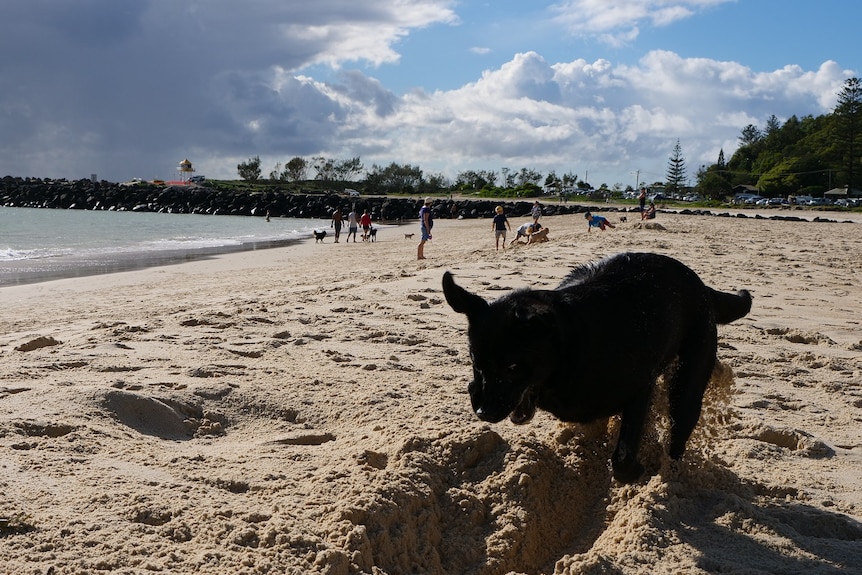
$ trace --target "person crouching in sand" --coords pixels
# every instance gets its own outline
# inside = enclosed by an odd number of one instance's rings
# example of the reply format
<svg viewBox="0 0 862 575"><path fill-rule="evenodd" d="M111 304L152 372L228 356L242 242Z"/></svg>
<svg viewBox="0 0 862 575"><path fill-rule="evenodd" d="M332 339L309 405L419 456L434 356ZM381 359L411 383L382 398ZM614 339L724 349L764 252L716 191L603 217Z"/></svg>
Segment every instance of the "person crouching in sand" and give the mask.
<svg viewBox="0 0 862 575"><path fill-rule="evenodd" d="M615 226L608 221L604 216L594 215L587 211L584 216L587 221L588 225L588 232L590 232L592 227L596 227L604 231L606 227L615 228Z"/></svg>

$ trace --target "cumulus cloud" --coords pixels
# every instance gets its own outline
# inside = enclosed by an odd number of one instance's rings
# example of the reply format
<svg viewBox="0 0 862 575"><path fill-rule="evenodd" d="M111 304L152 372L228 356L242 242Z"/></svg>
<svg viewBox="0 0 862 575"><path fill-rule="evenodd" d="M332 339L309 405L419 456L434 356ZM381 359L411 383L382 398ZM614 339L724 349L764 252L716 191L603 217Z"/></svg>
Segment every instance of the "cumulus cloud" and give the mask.
<svg viewBox="0 0 862 575"><path fill-rule="evenodd" d="M742 128L750 123L763 125L771 114L784 118L806 112L828 113L848 72L829 61L812 73L793 66L761 74L736 63L694 58L687 59L663 50L646 54L637 65L614 65L607 60L548 63L537 53L521 53L497 69L486 71L479 80L452 91L410 94L400 99L389 118L373 120L362 129L354 128L347 147L361 150L366 135L375 142L386 141L385 150L391 159L412 162L434 169L497 169L504 166L566 171L570 169L603 173L625 173L640 166L648 174L646 163L659 180L677 137L694 165L715 161L721 147L729 158Z"/></svg>

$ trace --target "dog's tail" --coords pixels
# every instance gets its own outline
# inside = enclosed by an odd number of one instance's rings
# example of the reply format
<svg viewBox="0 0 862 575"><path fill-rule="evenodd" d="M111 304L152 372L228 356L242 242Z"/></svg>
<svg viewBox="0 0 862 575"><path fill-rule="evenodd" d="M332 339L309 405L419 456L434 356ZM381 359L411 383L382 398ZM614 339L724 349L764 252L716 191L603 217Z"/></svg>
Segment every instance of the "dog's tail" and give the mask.
<svg viewBox="0 0 862 575"><path fill-rule="evenodd" d="M719 291L711 289L713 307L717 324L727 324L743 317L748 314L751 308L753 298L748 290L741 290L734 294Z"/></svg>

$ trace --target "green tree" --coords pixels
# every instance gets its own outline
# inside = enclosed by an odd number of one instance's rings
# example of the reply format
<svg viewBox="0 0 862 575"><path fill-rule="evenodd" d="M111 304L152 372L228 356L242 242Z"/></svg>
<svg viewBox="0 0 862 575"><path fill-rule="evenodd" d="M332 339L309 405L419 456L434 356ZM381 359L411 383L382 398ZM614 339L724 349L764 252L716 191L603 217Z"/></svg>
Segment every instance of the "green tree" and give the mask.
<svg viewBox="0 0 862 575"><path fill-rule="evenodd" d="M348 160L342 160L335 163L334 170L335 173L338 178L343 181L349 181L355 176L362 172L364 168L359 157L355 157Z"/></svg>
<svg viewBox="0 0 862 575"><path fill-rule="evenodd" d="M728 180L717 169L707 169L698 174L698 182L696 186L696 191L705 198L713 200L721 200L732 192L732 188Z"/></svg>
<svg viewBox="0 0 862 575"><path fill-rule="evenodd" d="M312 157L312 167L316 172L315 179L325 182L330 182L336 180L336 162L332 159L320 156Z"/></svg>
<svg viewBox="0 0 862 575"><path fill-rule="evenodd" d="M741 146L749 146L758 143L762 138L762 134L759 129L754 124L750 124L743 128L741 134L738 138Z"/></svg>
<svg viewBox="0 0 862 575"><path fill-rule="evenodd" d="M423 182L422 170L418 167L407 164L402 165L392 162L389 166L383 167L374 164L366 177L366 188L383 193L411 193L417 189L421 189Z"/></svg>
<svg viewBox="0 0 862 575"><path fill-rule="evenodd" d="M248 158L250 159L237 165L238 175L244 180L250 182L256 182L260 179L261 173L261 159L256 155L254 158Z"/></svg>
<svg viewBox="0 0 862 575"><path fill-rule="evenodd" d="M851 190L854 186L855 174L862 158L862 85L859 78L854 77L846 80L842 89L838 94L837 104L834 113L834 131L842 166L845 173L845 180Z"/></svg>
<svg viewBox="0 0 862 575"><path fill-rule="evenodd" d="M678 138L670 157L666 173L666 188L669 193L673 194L678 193L684 187L686 180L686 170L685 159L682 154L682 149Z"/></svg>
<svg viewBox="0 0 862 575"><path fill-rule="evenodd" d="M304 159L300 157L293 157L285 166L286 179L295 182L303 181L307 178L308 162Z"/></svg>
<svg viewBox="0 0 862 575"><path fill-rule="evenodd" d="M540 173L533 169L522 168L517 176L517 182L520 187L526 187L529 183L537 187L543 176Z"/></svg>

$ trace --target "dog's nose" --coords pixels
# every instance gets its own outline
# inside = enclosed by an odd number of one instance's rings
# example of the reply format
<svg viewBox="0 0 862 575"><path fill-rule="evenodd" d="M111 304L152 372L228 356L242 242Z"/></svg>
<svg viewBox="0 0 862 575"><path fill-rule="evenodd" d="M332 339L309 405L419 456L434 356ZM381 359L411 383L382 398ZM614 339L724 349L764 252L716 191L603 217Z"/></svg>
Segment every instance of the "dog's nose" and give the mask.
<svg viewBox="0 0 862 575"><path fill-rule="evenodd" d="M495 413L484 408L480 407L474 410L474 411L479 419L486 422L491 423L497 423L506 417L506 413Z"/></svg>

